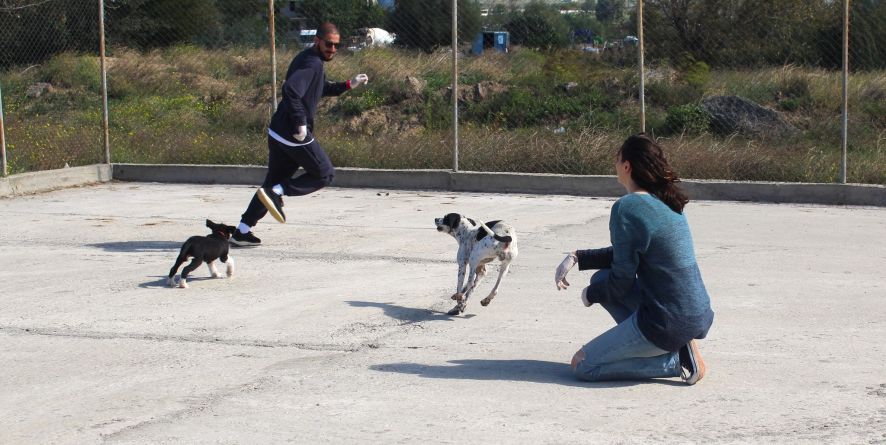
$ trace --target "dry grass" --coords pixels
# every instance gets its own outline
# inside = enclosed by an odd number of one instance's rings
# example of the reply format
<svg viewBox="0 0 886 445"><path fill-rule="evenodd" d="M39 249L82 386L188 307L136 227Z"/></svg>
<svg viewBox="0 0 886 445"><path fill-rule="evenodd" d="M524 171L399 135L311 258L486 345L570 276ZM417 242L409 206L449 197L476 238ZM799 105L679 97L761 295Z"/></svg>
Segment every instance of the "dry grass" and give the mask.
<svg viewBox="0 0 886 445"><path fill-rule="evenodd" d="M115 48L109 63L113 160L117 162L264 163L266 155L264 130L268 120L272 85L268 51L259 49L207 50L185 46L144 52ZM589 107L589 114L513 129L463 120L460 126L460 170L579 174L611 174L614 149L636 127L638 107L631 73L588 60L575 60L581 55L547 54L522 49L507 55L489 52L480 57L462 57L458 64L462 83L492 80L504 85L528 85L542 104L555 90L542 90L546 83L571 80L617 97L611 110ZM781 111L801 132L788 138L717 137L709 134L672 136L660 139L679 174L684 178L829 182L836 181L839 167L840 74L829 71L787 66L754 71L712 72L702 95L736 94ZM335 101L328 101L318 121L318 134L337 166L383 168L452 168L451 131L447 126L449 107L441 96L451 77L451 55L447 52L423 53L379 48L342 55L327 65L327 78L341 81L363 71L371 77L370 85L347 96L380 98L394 124L367 132L349 123ZM101 159L99 88L96 79L97 62L94 57L63 54L37 68L0 73L4 96L10 164L14 173L95 162ZM886 184L886 72L853 73L850 84L850 136L849 173L851 182ZM385 102L409 75L423 80L427 86L425 102L404 108ZM52 82L56 91L37 98L26 97L27 87L38 81ZM294 52L278 52L278 83L282 81ZM659 78L660 88L680 88L680 75ZM668 110L649 107L648 121L662 120ZM395 125L413 119L419 126ZM562 125L566 132L553 131Z"/></svg>

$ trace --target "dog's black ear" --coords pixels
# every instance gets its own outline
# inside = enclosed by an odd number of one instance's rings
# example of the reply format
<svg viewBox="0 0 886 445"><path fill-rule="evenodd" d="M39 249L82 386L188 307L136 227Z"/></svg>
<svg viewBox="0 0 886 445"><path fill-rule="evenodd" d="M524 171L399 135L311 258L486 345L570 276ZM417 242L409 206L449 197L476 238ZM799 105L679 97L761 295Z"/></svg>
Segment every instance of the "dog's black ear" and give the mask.
<svg viewBox="0 0 886 445"><path fill-rule="evenodd" d="M205 222L206 227L213 228L216 224L210 220L208 219L206 219Z"/></svg>
<svg viewBox="0 0 886 445"><path fill-rule="evenodd" d="M454 213L448 213L444 218L444 224L445 224L450 227L453 228L457 227L460 222L461 216L460 214Z"/></svg>

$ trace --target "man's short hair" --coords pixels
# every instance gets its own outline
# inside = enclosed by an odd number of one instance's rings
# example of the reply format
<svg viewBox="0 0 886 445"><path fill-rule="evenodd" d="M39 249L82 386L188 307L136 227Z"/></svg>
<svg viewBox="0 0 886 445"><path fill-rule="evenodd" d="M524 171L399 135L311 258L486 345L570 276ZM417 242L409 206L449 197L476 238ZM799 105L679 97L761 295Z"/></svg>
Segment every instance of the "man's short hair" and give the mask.
<svg viewBox="0 0 886 445"><path fill-rule="evenodd" d="M321 39L325 39L331 35L340 35L339 31L335 24L329 22L325 22L318 28L316 36Z"/></svg>

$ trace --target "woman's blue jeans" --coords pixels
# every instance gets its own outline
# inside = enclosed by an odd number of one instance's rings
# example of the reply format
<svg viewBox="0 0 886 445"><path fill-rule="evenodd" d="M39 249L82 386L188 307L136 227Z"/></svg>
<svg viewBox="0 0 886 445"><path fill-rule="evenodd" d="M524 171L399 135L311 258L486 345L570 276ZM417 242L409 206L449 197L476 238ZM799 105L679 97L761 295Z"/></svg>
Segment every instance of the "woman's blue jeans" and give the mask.
<svg viewBox="0 0 886 445"><path fill-rule="evenodd" d="M617 380L631 380L681 376L681 370L678 353L662 350L646 339L639 329L637 323L637 313L641 300L640 289L636 286L622 301L601 304L618 324L592 340L581 348L585 355L584 360L577 364L574 373L580 379L590 381ZM592 276L591 283L607 280L610 269L601 269Z"/></svg>

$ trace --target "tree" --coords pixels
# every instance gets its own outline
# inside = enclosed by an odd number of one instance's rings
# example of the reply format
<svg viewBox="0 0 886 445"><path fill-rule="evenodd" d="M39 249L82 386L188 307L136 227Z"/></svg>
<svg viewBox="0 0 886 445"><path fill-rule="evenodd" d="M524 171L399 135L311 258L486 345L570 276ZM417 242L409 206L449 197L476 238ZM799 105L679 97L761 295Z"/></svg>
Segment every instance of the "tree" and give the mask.
<svg viewBox="0 0 886 445"><path fill-rule="evenodd" d="M134 46L140 48L146 48L168 46L176 43L193 42L198 38L217 33L220 26L220 15L214 0L109 0L105 2L106 8L107 40L112 43Z"/></svg>
<svg viewBox="0 0 886 445"><path fill-rule="evenodd" d="M63 51L82 51L98 53L98 5L92 0L71 0L64 2L35 2L28 0L0 0L0 67L39 62Z"/></svg>
<svg viewBox="0 0 886 445"><path fill-rule="evenodd" d="M298 7L299 12L307 19L307 27L316 28L324 22L333 22L338 28L340 33L344 37L353 35L359 28L379 27L384 24L385 14L385 9L375 3L364 0L302 0Z"/></svg>
<svg viewBox="0 0 886 445"><path fill-rule="evenodd" d="M581 3L580 9L582 10L582 11L587 13L596 11L596 5L597 1L595 0L586 0Z"/></svg>
<svg viewBox="0 0 886 445"><path fill-rule="evenodd" d="M712 66L751 67L763 65L780 65L792 63L818 65L824 60L821 33L831 23L836 23L834 13L836 2L829 0L647 0L644 10L644 28L647 54L650 58L670 60L678 65L687 61L703 61Z"/></svg>
<svg viewBox="0 0 886 445"><path fill-rule="evenodd" d="M549 49L568 45L570 37L570 29L568 23L559 10L538 1L533 1L527 5L522 14L516 16L505 24L505 29L510 32L511 40L514 44L523 45L528 47Z"/></svg>
<svg viewBox="0 0 886 445"><path fill-rule="evenodd" d="M213 39L206 43L225 44L244 44L256 46L263 46L268 44L268 7L267 2L235 0L215 0L220 17L221 25L216 35L206 37Z"/></svg>
<svg viewBox="0 0 886 445"><path fill-rule="evenodd" d="M595 9L597 19L602 22L610 22L619 21L623 18L625 7L624 0L598 0Z"/></svg>
<svg viewBox="0 0 886 445"><path fill-rule="evenodd" d="M850 41L851 55L850 66L860 69L886 69L886 3L879 0L857 0L851 4L852 29L850 33Z"/></svg>
<svg viewBox="0 0 886 445"><path fill-rule="evenodd" d="M452 0L400 0L389 18L389 28L398 35L396 42L407 47L418 48L426 52L431 52L437 47L451 45ZM482 16L476 0L458 0L457 6L458 10L457 22L458 26L458 37L460 41L471 41L480 29Z"/></svg>

